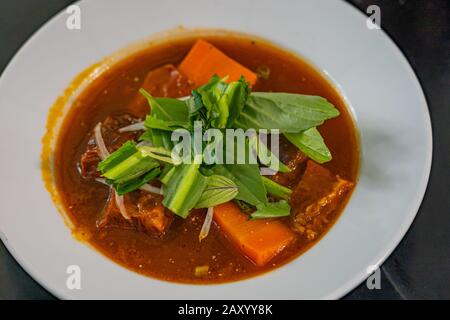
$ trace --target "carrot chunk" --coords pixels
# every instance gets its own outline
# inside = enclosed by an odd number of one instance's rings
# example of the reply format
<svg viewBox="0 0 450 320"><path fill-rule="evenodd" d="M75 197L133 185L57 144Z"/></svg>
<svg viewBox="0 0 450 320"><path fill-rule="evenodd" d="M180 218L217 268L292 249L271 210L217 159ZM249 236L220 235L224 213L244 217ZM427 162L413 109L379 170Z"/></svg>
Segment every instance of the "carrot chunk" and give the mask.
<svg viewBox="0 0 450 320"><path fill-rule="evenodd" d="M258 266L263 266L271 260L295 239L293 232L281 222L274 220L249 220L247 216L232 202L228 202L214 207L214 220L230 241Z"/></svg>
<svg viewBox="0 0 450 320"><path fill-rule="evenodd" d="M197 86L205 84L215 74L223 78L223 77L228 76L227 81L237 81L242 75L252 85L254 85L257 79L257 75L250 70L229 57L209 43L203 40L198 40L181 63L179 69L183 74Z"/></svg>

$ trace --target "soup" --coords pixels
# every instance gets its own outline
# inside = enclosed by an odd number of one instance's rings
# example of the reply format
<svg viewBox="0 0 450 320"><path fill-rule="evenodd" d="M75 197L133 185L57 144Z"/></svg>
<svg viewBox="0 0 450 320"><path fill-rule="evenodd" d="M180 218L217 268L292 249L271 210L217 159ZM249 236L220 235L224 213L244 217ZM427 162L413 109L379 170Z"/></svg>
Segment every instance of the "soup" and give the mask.
<svg viewBox="0 0 450 320"><path fill-rule="evenodd" d="M359 154L354 124L339 93L322 75L304 60L261 40L248 37L218 34L197 38L173 39L153 45L118 62L91 83L76 100L63 121L55 151L55 181L60 200L74 226L74 232L106 256L125 267L142 274L168 281L205 284L234 281L251 277L279 267L297 257L320 239L338 218L349 198L356 182ZM264 111L261 102L292 101L308 111L303 114L320 111L297 125L295 116L303 117L290 104L274 103L275 107L284 111L264 120L277 122L285 114L289 116L279 136L279 158L284 169L273 175L261 177L254 175L262 163L248 165L249 170L233 165L199 165L193 169L187 164L177 166L168 158L163 139L173 126L187 127L180 119L163 122L156 112L164 112L165 104L174 105L193 119L194 115L206 125L223 129L245 125L253 102L256 113ZM126 180L111 158L115 155L124 156L129 150L148 157L145 174ZM215 73L219 76L208 82L223 91L217 95L204 86ZM242 109L232 124L230 120L237 105ZM335 114L324 121L315 119L326 112ZM214 108L220 111L225 104L227 112L214 118ZM308 129L307 123L318 120L318 124ZM166 116L175 117L174 108ZM195 191L202 184L201 194ZM156 100L163 97L179 99ZM212 102L207 99L208 94L214 98ZM222 187L207 187L215 183ZM227 200L214 202L217 197ZM188 181L187 175L196 176Z"/></svg>

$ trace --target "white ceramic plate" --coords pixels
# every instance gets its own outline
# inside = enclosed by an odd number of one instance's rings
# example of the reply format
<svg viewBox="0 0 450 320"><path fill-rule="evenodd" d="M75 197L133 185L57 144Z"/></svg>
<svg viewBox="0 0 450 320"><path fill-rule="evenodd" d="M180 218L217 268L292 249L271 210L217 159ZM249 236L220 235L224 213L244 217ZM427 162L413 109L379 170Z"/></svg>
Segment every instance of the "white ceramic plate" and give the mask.
<svg viewBox="0 0 450 320"><path fill-rule="evenodd" d="M203 0L199 1L158 0L126 1L96 0L77 3L81 9L81 30L67 30L66 25L67 14L63 11L38 31L15 56L0 79L0 144L2 152L0 159L0 236L8 249L29 274L52 293L62 298L235 299L264 299L339 298L364 280L368 266L382 263L397 245L414 219L426 188L431 162L432 146L431 129L427 105L420 86L411 68L399 50L383 31L367 29L365 16L349 5L340 1ZM150 35L180 25L187 27L224 28L258 35L295 51L308 58L332 80L347 100L356 119L361 135L362 159L358 185L342 216L326 236L315 246L293 262L272 272L248 280L218 285L185 285L165 282L141 276L115 264L87 246L73 239L43 185L40 169L41 138L44 134L48 109L75 75L93 63L127 45ZM79 265L82 272L81 290L69 290L66 286L68 265Z"/></svg>

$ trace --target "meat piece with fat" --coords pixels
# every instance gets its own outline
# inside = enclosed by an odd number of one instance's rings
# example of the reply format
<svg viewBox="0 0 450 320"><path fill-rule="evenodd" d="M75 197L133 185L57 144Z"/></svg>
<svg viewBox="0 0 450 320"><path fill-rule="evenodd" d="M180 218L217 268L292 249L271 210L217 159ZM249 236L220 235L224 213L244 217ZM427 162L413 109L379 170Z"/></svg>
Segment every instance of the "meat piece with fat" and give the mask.
<svg viewBox="0 0 450 320"><path fill-rule="evenodd" d="M101 215L100 219L98 219L96 224L97 228L117 228L131 230L136 230L138 226L133 218L127 219L123 216L117 205L116 194L111 187L110 193L105 206ZM127 194L123 196L123 203L128 216L133 217L136 213L137 209L135 204L136 194L138 191Z"/></svg>
<svg viewBox="0 0 450 320"><path fill-rule="evenodd" d="M138 201L137 205L138 209L138 213L137 217L140 223L147 232L153 232L159 234L165 233L172 222L174 218L174 214L170 212L167 208L165 208L161 202L163 196L155 195L145 191L141 191L141 194Z"/></svg>
<svg viewBox="0 0 450 320"><path fill-rule="evenodd" d="M95 144L89 144L88 142L88 146L85 152L81 156L79 164L81 176L86 179L92 179L100 177L100 174L97 169L98 164L101 160L99 154L98 148Z"/></svg>
<svg viewBox="0 0 450 320"><path fill-rule="evenodd" d="M119 129L139 121L140 120L127 114L117 116L108 116L102 123L102 137L109 152L113 152L119 148L124 143L129 140L136 140L139 136L140 132L119 132ZM98 148L96 144L93 131L92 133L91 131L87 144L85 152L81 155L79 165L81 176L86 179L93 179L99 177L100 175L97 169L98 164L101 160Z"/></svg>
<svg viewBox="0 0 450 320"><path fill-rule="evenodd" d="M97 222L97 228L116 228L142 231L150 235L161 236L167 231L175 216L161 204L162 196L152 194L146 191L138 190L123 196L123 203L126 211L130 218L126 219L121 213L116 202L116 194L112 191L105 207L103 211L102 216Z"/></svg>
<svg viewBox="0 0 450 320"><path fill-rule="evenodd" d="M155 97L166 97L177 98L190 95L194 85L183 75L179 72L177 68L170 63L149 72L140 86ZM138 117L143 117L149 113L149 106L147 100L141 93L137 92L128 105L128 111L132 114Z"/></svg>
<svg viewBox="0 0 450 320"><path fill-rule="evenodd" d="M354 183L343 179L332 173L324 167L310 160L309 160L302 178L293 191L291 198L291 203L293 210L293 221L294 229L300 233L305 235L307 239L313 240L324 231L332 220L332 215L341 204L344 197L353 188Z"/></svg>

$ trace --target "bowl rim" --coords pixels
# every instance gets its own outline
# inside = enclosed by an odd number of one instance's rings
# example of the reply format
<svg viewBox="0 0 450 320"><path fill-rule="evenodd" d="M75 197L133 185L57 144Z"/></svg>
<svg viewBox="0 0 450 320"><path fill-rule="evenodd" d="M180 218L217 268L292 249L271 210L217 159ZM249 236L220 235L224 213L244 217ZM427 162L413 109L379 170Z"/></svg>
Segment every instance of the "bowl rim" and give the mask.
<svg viewBox="0 0 450 320"><path fill-rule="evenodd" d="M380 266L391 254L405 235L415 218L418 212L427 188L432 162L433 147L432 128L426 97L419 79L415 73L407 58L388 34L382 29L381 31L384 36L391 44L394 49L394 52L402 62L403 66L413 80L420 97L420 103L423 109L421 113L426 117L425 121L427 137L426 145L427 149L427 157L415 198L411 201L411 205L409 211L394 237L385 249L385 253L380 258L374 258L374 265ZM49 292L59 298L65 298L65 296L53 288L49 285L35 273L33 269L23 257L17 253L0 228L0 238L9 252L25 271L37 282ZM43 25L34 32L20 48L9 62L0 76L0 86L9 69L13 68L18 56L30 46L33 41L37 41L37 36L39 32L48 28L51 24L64 10L62 10L51 18ZM324 299L329 299L340 298L353 289L367 278L368 274L362 271L349 280L338 288L328 294ZM358 123L354 112L344 93L336 87L339 93L341 93L345 102L349 108L349 112L352 116L358 133ZM350 3L344 2L349 7L359 15L363 15L362 12ZM335 87L337 83L331 78L327 78ZM315 66L306 56L305 60ZM360 151L362 152L363 145L360 143ZM75 4L82 2L78 0ZM315 69L320 71L320 67ZM363 162L363 157L359 159Z"/></svg>

